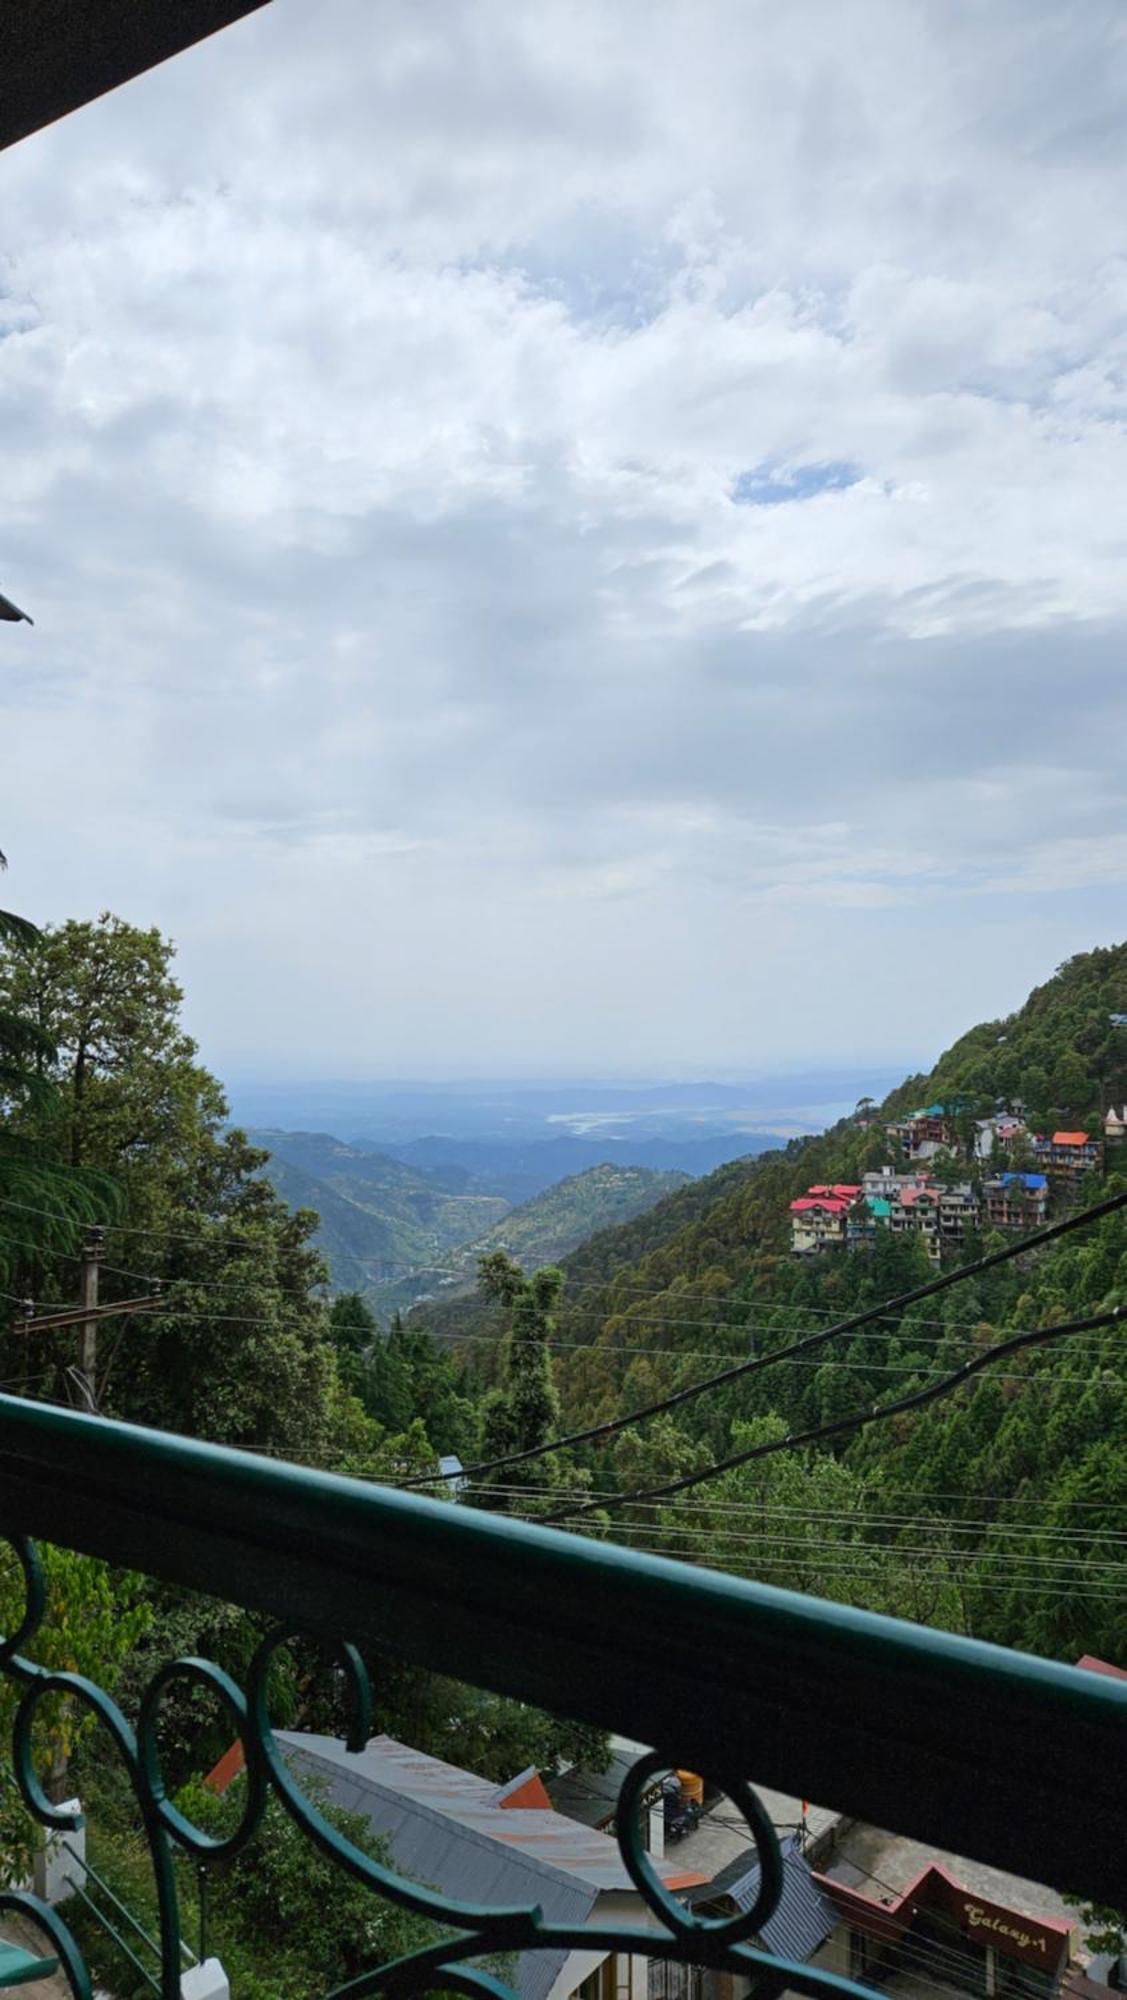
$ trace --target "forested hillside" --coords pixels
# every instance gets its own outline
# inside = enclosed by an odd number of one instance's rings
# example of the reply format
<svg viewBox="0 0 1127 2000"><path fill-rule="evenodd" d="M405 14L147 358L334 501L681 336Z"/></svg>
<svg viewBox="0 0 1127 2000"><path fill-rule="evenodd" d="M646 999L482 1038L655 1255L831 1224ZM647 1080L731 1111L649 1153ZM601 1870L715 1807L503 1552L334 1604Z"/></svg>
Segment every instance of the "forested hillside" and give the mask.
<svg viewBox="0 0 1127 2000"><path fill-rule="evenodd" d="M0 915L0 1278L8 1309L0 1340L5 1390L297 1461L392 1480L435 1464L429 1433L472 1454L482 1421L478 1394L423 1334L379 1333L358 1298L327 1305L324 1261L311 1242L317 1214L290 1210L264 1175L268 1155L228 1126L225 1094L183 1029L170 942L109 915L44 931ZM347 1893L273 1806L252 1853L211 1885L210 1936L243 2000L273 2000L277 1991L321 1992L356 1977L374 1950L403 1951L431 1934L425 1924ZM43 1549L49 1615L34 1643L41 1663L89 1676L133 1718L152 1677L179 1655L204 1655L242 1681L266 1621L212 1597L163 1586L49 1546ZM380 1725L436 1754L463 1755L472 1740L474 1768L501 1781L531 1764L600 1754L597 1734L526 1707L375 1656L367 1664L380 1693ZM41 1781L82 1798L91 1863L150 1931L158 1925L147 1841L119 1765L91 1710L63 1703L37 1724L33 1754ZM220 1833L226 1808L193 1782L230 1746L230 1717L175 1691L162 1703L162 1765L170 1793L197 1821ZM146 1316L103 1319L83 1377L76 1329L29 1337L21 1302L55 1305L76 1300L80 1256L89 1225L101 1228L100 1299L108 1305L162 1286L162 1307ZM337 1727L336 1698L320 1684L316 1648L300 1643L276 1678L280 1712L295 1728ZM0 1802L0 1871L7 1882L28 1875L34 1830L13 1786ZM135 1992L135 1969L81 1910L76 1920L101 1991ZM23 1576L13 1563L0 1580L0 1625L10 1633L22 1618ZM185 1860L177 1886L194 1935L197 1870ZM328 1808L330 1823L386 1860L356 1819ZM20 1690L10 1679L0 1691L0 1721L10 1734ZM286 1940L278 1938L277 1909L287 1909Z"/></svg>
<svg viewBox="0 0 1127 2000"><path fill-rule="evenodd" d="M642 1212L688 1180L683 1173L601 1163L551 1184L514 1208L504 1196L481 1190L472 1171L453 1162L422 1168L370 1146L351 1146L329 1134L257 1129L247 1135L269 1155L260 1171L293 1210L313 1210L318 1218L312 1239L325 1258L333 1291L359 1291L383 1314L408 1307L421 1295L473 1289L477 1258L503 1243L530 1264L558 1261L591 1233Z"/></svg>
<svg viewBox="0 0 1127 2000"><path fill-rule="evenodd" d="M379 1307L407 1303L423 1289L441 1296L462 1295L475 1287L478 1259L499 1248L506 1249L527 1268L558 1262L595 1233L616 1227L647 1211L687 1183L687 1175L605 1163L564 1179L514 1209L479 1236L447 1252L433 1268L420 1277L413 1295L407 1285L375 1287L372 1301Z"/></svg>
<svg viewBox="0 0 1127 2000"><path fill-rule="evenodd" d="M456 1168L421 1170L374 1149L353 1147L328 1134L256 1129L248 1136L270 1156L263 1173L291 1207L316 1210L319 1220L314 1239L328 1262L331 1283L337 1290L366 1290L418 1268L433 1269L450 1247L472 1239L509 1211L509 1203L501 1196L472 1190L468 1176Z"/></svg>
<svg viewBox="0 0 1127 2000"><path fill-rule="evenodd" d="M31 1343L17 1313L0 1339L7 1387L50 1401L93 1400L105 1414L386 1481L434 1476L438 1454L456 1452L469 1472L462 1499L1070 1659L1087 1650L1127 1664L1127 1424L1122 1329L1110 1323L1010 1353L925 1406L882 1419L884 1405L935 1384L1016 1332L1047 1329L1127 1303L1127 1208L984 1271L974 1261L1007 1245L1001 1235L969 1236L954 1261L929 1263L922 1239L877 1227L863 1250L793 1255L787 1205L809 1184L846 1184L898 1160L903 1131L888 1124L923 1098L957 1095L960 1130L1004 1096L1089 1127L1124 1093L1120 1042L1127 946L1070 961L1009 1021L971 1031L923 1077L816 1139L718 1169L536 1271L550 1238L507 1218L482 1255L479 1294L426 1311L432 1322L382 1325L355 1291L329 1302L313 1209L290 1210L271 1184L268 1155L228 1125L224 1093L183 1031L169 943L108 917L38 935L16 924L0 942L0 1047L5 1063L0 1140L0 1255L9 1303L74 1299L85 1226L103 1227L102 1298L112 1304L160 1281L163 1304L146 1317L104 1322L83 1380L74 1329ZM44 1657L134 1697L174 1653L202 1653L241 1673L261 1621L52 1550ZM469 1728L475 1768L501 1778L569 1752L598 1757L590 1732L374 1659L384 1726L440 1756ZM93 1853L119 1884L144 1875L140 1837L84 1718L73 1717L44 1745L53 1784L73 1783L91 1810ZM315 1135L286 1167L329 1189L333 1172L406 1204L418 1227L441 1228L445 1194L396 1161L385 1164ZM290 1967L295 1991L345 1978L358 1947L345 1909L339 1930L311 1926ZM217 1937L251 1997L261 1936L235 1890L212 1914ZM224 1728L185 1709L175 1717L176 1768L199 1773L227 1746ZM1114 1145L1104 1166L1054 1194L1053 1218L1127 1188ZM303 1727L325 1714L309 1662L295 1667L286 1700ZM866 1324L781 1360L780 1352L866 1310ZM281 1828L266 1838L263 1882L287 1866ZM17 1860L28 1829L13 1798L2 1833ZM906 1305L887 1302L965 1269L968 1277ZM972 1151L933 1170L983 1178ZM839 1423L834 1435L796 1447L792 1433ZM714 1374L754 1361L755 1367L698 1392ZM309 1880L300 1907L313 1915L317 1884ZM576 1186L561 1197L575 1220Z"/></svg>
<svg viewBox="0 0 1127 2000"><path fill-rule="evenodd" d="M1016 1014L972 1028L944 1053L928 1076L910 1079L885 1102L888 1112L907 1110L913 1100L968 1098L975 1100L1021 1099L1032 1122L1041 1125L1077 1119L1087 1123L1127 1096L1127 1029L1114 1023L1114 1015L1127 1016L1127 945L1094 950L1069 960L1052 978L1034 990Z"/></svg>
<svg viewBox="0 0 1127 2000"><path fill-rule="evenodd" d="M823 1449L773 1454L664 1505L610 1506L603 1530L643 1545L694 1555L771 1579L1070 1657L1089 1649L1127 1660L1127 1568L1123 1543L1127 1482L1124 1333L1115 1327L1021 1355L939 1403ZM840 1316L927 1282L932 1273L919 1240L879 1236L869 1255L793 1258L787 1205L810 1184L851 1182L897 1158L883 1123L913 1104L947 1092L992 1110L997 1096L1043 1105L1047 1117L1096 1126L1104 1106L1122 1096L1127 1035L1107 1018L1127 1009L1127 946L1072 959L1012 1019L971 1030L924 1076L816 1140L718 1170L624 1227L595 1236L565 1261L565 1285L550 1337L563 1432L612 1421L754 1354L764 1356ZM1005 1334L1127 1301L1127 1224L1121 1212L1036 1257L1020 1258L806 1356L706 1392L619 1434L534 1463L547 1492L533 1493L534 1468L519 1470L531 1505L553 1506L553 1482L581 1470L595 1492L611 1495L662 1481L759 1440L864 1410L931 1382ZM470 1326L475 1365L488 1367L487 1329L504 1323L498 1308L479 1307ZM1085 1202L1127 1183L1111 1171L1085 1183ZM1004 1240L967 1241L964 1262Z"/></svg>

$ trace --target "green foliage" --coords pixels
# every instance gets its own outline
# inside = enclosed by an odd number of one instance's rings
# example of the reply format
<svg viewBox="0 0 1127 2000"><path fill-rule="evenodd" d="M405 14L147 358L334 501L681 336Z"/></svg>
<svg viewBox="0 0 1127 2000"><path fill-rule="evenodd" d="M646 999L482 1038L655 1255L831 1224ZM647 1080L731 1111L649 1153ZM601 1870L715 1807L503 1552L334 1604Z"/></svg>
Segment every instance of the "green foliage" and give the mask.
<svg viewBox="0 0 1127 2000"><path fill-rule="evenodd" d="M251 1135L271 1156L265 1174L291 1207L314 1209L321 1218L316 1239L324 1254L335 1286L378 1297L380 1302L410 1303L423 1284L429 1290L435 1270L452 1247L469 1241L508 1212L508 1202L499 1195L466 1190L462 1171L422 1171L375 1150L348 1145L327 1134L262 1130ZM426 1274L406 1284L397 1282L406 1269Z"/></svg>
<svg viewBox="0 0 1127 2000"><path fill-rule="evenodd" d="M931 1275L920 1240L878 1229L871 1253L797 1261L790 1255L787 1203L810 1182L850 1180L892 1158L878 1118L724 1168L583 1244L559 1267L527 1271L496 1241L479 1259L479 1298L455 1311L494 1340L453 1349L397 1317L383 1331L358 1288L329 1304L310 1211L290 1213L269 1182L266 1154L226 1127L224 1097L182 1032L168 944L108 918L0 949L0 994L11 1054L50 1089L9 1090L1 1108L29 1172L113 1176L123 1194L103 1273L109 1295L159 1275L169 1307L110 1343L103 1395L113 1413L391 1480L433 1468L437 1451L492 1458L551 1443L562 1429L591 1426L912 1288ZM779 1584L1052 1654L1127 1659L1127 1595L1118 1586L1127 1453L1121 1334L1112 1328L1075 1346L1029 1351L929 1408L842 1438L836 1449L771 1454L673 1500L584 1517L588 1531ZM835 1341L831 1347L726 1384L602 1443L501 1470L488 1500L532 1516L557 1503L564 1482L629 1492L888 1400L951 1370L1002 1335L1127 1300L1127 1220L1120 1217ZM1070 962L1007 1023L979 1027L883 1106L882 1118L934 1098L961 1099L964 1142L977 1108L1014 1095L1054 1120L1093 1121L1104 1102L1127 1099L1126 1038L1106 1017L1127 1010L1127 946ZM264 1846L216 1880L213 1940L245 1996L321 1989L403 1946L376 1902L351 1903L295 1830L272 1812ZM133 1706L159 1662L199 1650L242 1679L261 1621L63 1558L51 1572L58 1658L119 1686ZM568 1757L596 1763L606 1747L596 1733L381 1656L370 1660L381 1728L497 1780ZM149 1896L147 1865L98 1747L63 1710L43 1717L42 1757L57 1775L72 1752L104 1813L111 1878ZM162 1724L170 1782L207 1767L226 1746L223 1723L171 1692ZM311 1657L295 1646L275 1688L277 1718L299 1728L335 1727ZM73 1216L61 1199L47 1234L27 1252L43 1282L67 1287ZM45 1347L40 1386L53 1387L69 1350ZM191 1806L203 1817L234 1811L194 1787ZM115 1992L130 1992L124 1971L106 1962Z"/></svg>
<svg viewBox="0 0 1127 2000"><path fill-rule="evenodd" d="M1117 1584L1127 1473L1121 1335L1113 1329L1070 1346L1031 1352L980 1378L949 1401L843 1441L829 1460L781 1453L761 1468L793 1468L794 1500L776 1494L778 1537L721 1538L713 1500L723 1482L693 1490L693 1507L608 1514L607 1531L650 1545L1072 1660L1085 1650L1127 1660L1127 1597ZM558 1307L559 1361L555 1371L565 1430L585 1428L692 1384L749 1351L765 1355L802 1333L912 1288L931 1275L920 1241L878 1229L872 1254L797 1261L789 1254L788 1203L811 1182L849 1181L890 1160L883 1131L848 1120L814 1141L718 1170L628 1225L592 1240L567 1260L567 1293ZM1127 1223L1119 1215L1024 1266L1010 1265L824 1350L708 1393L609 1445L566 1455L598 1488L651 1485L735 1450L747 1424L782 1423L784 1433L865 1409L930 1381L1013 1329L1058 1321L1127 1298ZM1004 1094L1042 1102L1072 1122L1091 1124L1102 1102L1127 1098L1127 1032L1109 1028L1107 1014L1127 1011L1127 946L1072 960L1007 1023L991 1023L962 1038L929 1076L910 1079L881 1109L881 1119L936 1099L966 1101L963 1122ZM843 1493L826 1512L816 1552L803 1522L829 1466L862 1481L854 1500ZM1091 1177L1085 1200L1117 1186Z"/></svg>
<svg viewBox="0 0 1127 2000"><path fill-rule="evenodd" d="M20 978L44 947L43 935L35 926L9 912L0 912L0 1287L14 1296L38 1293L52 1256L75 1253L84 1227L120 1208L119 1190L107 1174L68 1167L58 1143L34 1127L51 1123L58 1105L50 1074L57 1056L52 1036L20 987Z"/></svg>
<svg viewBox="0 0 1127 2000"><path fill-rule="evenodd" d="M687 1175L638 1167L603 1164L559 1181L509 1212L489 1230L444 1255L439 1261L437 1283L469 1288L483 1260L496 1255L513 1258L527 1269L553 1265L598 1232L609 1231L650 1209L687 1183Z"/></svg>
<svg viewBox="0 0 1127 2000"><path fill-rule="evenodd" d="M109 1223L101 1297L134 1296L155 1278L164 1286L168 1307L160 1314L107 1328L100 1340L99 1398L108 1413L220 1441L287 1451L292 1457L321 1457L338 1434L356 1429L339 1377L320 1289L326 1273L310 1239L317 1217L291 1213L260 1174L267 1156L225 1125L227 1109L220 1084L200 1063L180 1021L181 991L172 974L173 946L155 930L138 929L106 913L95 923L69 923L45 932L33 952L0 951L0 1002L35 1021L53 1051L39 1066L51 1086L50 1099L9 1106L8 1130L17 1142L66 1161L79 1178L111 1176L120 1192L118 1212L100 1208ZM2 1358L26 1371L30 1358L38 1392L60 1395L75 1336L42 1342L30 1357L9 1338ZM43 1261L48 1296L72 1296L73 1270Z"/></svg>
<svg viewBox="0 0 1127 2000"><path fill-rule="evenodd" d="M28 1651L38 1665L85 1676L112 1694L127 1659L147 1630L151 1620L141 1577L110 1571L104 1563L62 1548L40 1544L46 1599L46 1615ZM37 1771L54 1797L66 1796L67 1766L79 1743L95 1727L92 1711L66 1697L51 1693L38 1704L33 1741ZM14 1791L0 1786L0 1878L7 1884L27 1876L39 1834ZM11 1632L23 1616L26 1586L18 1564L11 1555L0 1573L0 1630ZM10 1743L15 1712L23 1690L7 1676L0 1681L0 1740Z"/></svg>
<svg viewBox="0 0 1127 2000"><path fill-rule="evenodd" d="M466 1394L466 1381L451 1354L442 1348L423 1330L405 1325L397 1313L386 1336L377 1335L353 1364L348 1378L368 1414L388 1431L403 1431L415 1420L422 1425L437 1454L452 1452L466 1460L477 1448L478 1412L472 1397Z"/></svg>
<svg viewBox="0 0 1127 2000"><path fill-rule="evenodd" d="M429 1943L439 1935L434 1926L381 1900L321 1854L273 1799L253 1842L233 1858L210 1866L208 1886L208 1950L222 1960L233 1991L243 2000L276 2000L279 1993L308 1994L326 1992L374 1965ZM151 1936L157 1933L157 1911L147 1848L121 1805L116 1814L102 1810L89 1827L89 1859ZM124 2000L147 2000L150 1991L131 1964L85 1910L76 1905L67 1910L98 1982ZM175 1804L200 1828L217 1837L234 1831L244 1807L245 1781L238 1777L220 1798L196 1780L179 1789ZM371 1833L366 1820L330 1804L316 1780L303 1779L303 1788L336 1831L383 1865L391 1860L387 1843ZM194 1946L199 1938L198 1873L187 1857L178 1858L177 1872L184 1938ZM134 1938L138 1959L152 1970L154 1956Z"/></svg>
<svg viewBox="0 0 1127 2000"><path fill-rule="evenodd" d="M1079 955L1065 962L1051 979L1033 991L1021 1009L1005 1020L984 1023L966 1033L942 1056L929 1077L920 1081L919 1102L967 1095L992 1105L996 1099L1021 1098L1037 1124L1079 1120L1127 1097L1127 1030L1112 1026L1110 1015L1127 1011L1127 943Z"/></svg>
<svg viewBox="0 0 1127 2000"><path fill-rule="evenodd" d="M1104 1905L1094 1904L1067 1897L1065 1901L1077 1911L1083 1928L1084 1943L1090 1952L1120 1956L1127 1953L1127 1914Z"/></svg>
<svg viewBox="0 0 1127 2000"><path fill-rule="evenodd" d="M483 1255L479 1265L479 1285L483 1296L500 1302L507 1310L510 1323L503 1351L504 1384L485 1400L482 1437L485 1456L490 1459L535 1448L549 1441L557 1424L559 1411L548 1344L554 1329L553 1313L565 1280L559 1267L549 1266L529 1276L501 1249ZM495 1484L504 1488L551 1485L556 1475L550 1456L528 1467L514 1466L500 1471Z"/></svg>
<svg viewBox="0 0 1127 2000"><path fill-rule="evenodd" d="M610 1753L604 1732L570 1718L555 1716L530 1705L438 1675L408 1667L390 1655L378 1655L369 1661L381 1730L401 1740L424 1748L427 1753L501 1784L532 1766L544 1774L576 1761L596 1770L604 1768Z"/></svg>

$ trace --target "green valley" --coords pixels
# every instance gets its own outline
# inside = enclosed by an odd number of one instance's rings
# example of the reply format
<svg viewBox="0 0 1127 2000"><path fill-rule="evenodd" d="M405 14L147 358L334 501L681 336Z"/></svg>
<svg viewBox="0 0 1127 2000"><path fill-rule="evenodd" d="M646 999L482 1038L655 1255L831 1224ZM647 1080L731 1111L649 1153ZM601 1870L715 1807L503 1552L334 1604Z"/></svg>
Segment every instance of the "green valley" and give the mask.
<svg viewBox="0 0 1127 2000"><path fill-rule="evenodd" d="M333 1290L361 1292L382 1312L410 1304L425 1294L447 1295L473 1288L478 1257L502 1245L531 1265L557 1261L594 1232L633 1218L688 1182L686 1173L603 1163L566 1177L513 1208L502 1194L481 1191L471 1171L454 1164L419 1169L373 1147L351 1146L327 1134L255 1129L248 1137L270 1154L262 1172L292 1209L315 1211L318 1219L313 1239L327 1259Z"/></svg>

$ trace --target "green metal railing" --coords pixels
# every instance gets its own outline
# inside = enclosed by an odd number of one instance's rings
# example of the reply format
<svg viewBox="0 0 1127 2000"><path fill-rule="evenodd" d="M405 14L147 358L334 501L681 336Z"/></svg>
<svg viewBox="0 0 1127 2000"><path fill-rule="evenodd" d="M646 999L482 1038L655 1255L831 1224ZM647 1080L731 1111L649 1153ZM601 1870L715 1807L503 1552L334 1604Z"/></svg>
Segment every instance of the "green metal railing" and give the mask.
<svg viewBox="0 0 1127 2000"><path fill-rule="evenodd" d="M0 1527L20 1556L27 1584L26 1617L0 1648L0 1668L25 1686L14 1730L14 1770L27 1804L48 1828L72 1824L46 1799L34 1769L30 1736L38 1702L55 1688L99 1714L130 1776L150 1845L161 1920L161 1995L179 1994L180 1934L172 1849L205 1859L232 1852L253 1835L271 1790L317 1845L380 1896L454 1927L456 1934L395 1967L374 1967L338 1994L454 1990L508 2000L508 1988L469 1961L527 1949L618 1948L750 1974L763 1993L858 1994L850 1982L771 1958L751 1945L782 1889L778 1842L748 1778L957 1853L1114 1905L1124 1900L1123 1805L1127 1772L1127 1683L621 1548L242 1453L0 1396ZM351 1641L654 1744L658 1754L629 1773L617 1816L623 1859L661 1929L604 1931L545 1924L536 1910L463 1907L392 1873L341 1839L299 1789L273 1737L266 1696L270 1665L280 1645L299 1632L333 1640L353 1694L352 1748L368 1735L367 1680ZM135 1730L105 1693L76 1676L40 1669L27 1655L44 1608L32 1535L270 1614L280 1629L259 1651L244 1691L204 1660L168 1662L147 1690ZM664 1889L641 1850L636 1801L655 1767L673 1762L708 1774L742 1809L760 1853L762 1889L755 1909L724 1923L694 1917ZM226 1703L247 1751L247 1806L239 1829L218 1845L186 1821L165 1796L154 1728L163 1692L179 1681L205 1686Z"/></svg>

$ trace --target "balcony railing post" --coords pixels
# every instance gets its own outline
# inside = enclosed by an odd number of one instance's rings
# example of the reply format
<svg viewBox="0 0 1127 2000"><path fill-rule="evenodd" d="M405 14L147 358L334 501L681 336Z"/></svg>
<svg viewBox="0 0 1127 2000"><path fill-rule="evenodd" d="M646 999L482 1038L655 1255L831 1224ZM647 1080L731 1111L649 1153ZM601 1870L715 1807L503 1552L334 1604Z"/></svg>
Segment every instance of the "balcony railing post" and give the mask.
<svg viewBox="0 0 1127 2000"><path fill-rule="evenodd" d="M75 1894L76 1871L81 1874L85 1865L85 1827L80 1824L64 1834L47 1832L34 1857L33 1870L34 1893L43 1901L51 1905L61 1904ZM82 1809L77 1798L61 1804L61 1811L79 1816Z"/></svg>

